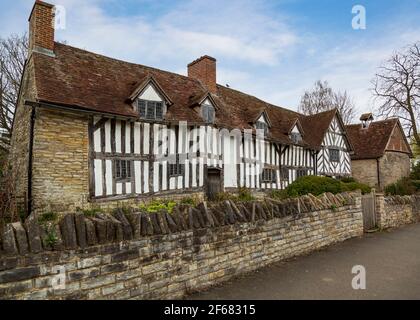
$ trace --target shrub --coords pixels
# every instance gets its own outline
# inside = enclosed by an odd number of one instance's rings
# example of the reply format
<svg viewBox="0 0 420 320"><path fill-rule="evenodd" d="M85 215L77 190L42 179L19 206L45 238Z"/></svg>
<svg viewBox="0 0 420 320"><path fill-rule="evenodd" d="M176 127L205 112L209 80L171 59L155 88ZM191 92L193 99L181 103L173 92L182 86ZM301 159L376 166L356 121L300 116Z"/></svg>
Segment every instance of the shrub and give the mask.
<svg viewBox="0 0 420 320"><path fill-rule="evenodd" d="M253 201L255 199L252 195L250 190L246 188L242 187L238 189L239 190L237 199L240 201L246 202L247 201Z"/></svg>
<svg viewBox="0 0 420 320"><path fill-rule="evenodd" d="M407 195L411 195L415 193L416 191L416 184L409 178L411 177L405 177L400 179L396 182L387 186L386 186L384 190L386 195L402 195L400 196Z"/></svg>
<svg viewBox="0 0 420 320"><path fill-rule="evenodd" d="M235 200L237 197L233 194L229 192L221 192L216 195L215 200L217 202L221 202L227 200Z"/></svg>
<svg viewBox="0 0 420 320"><path fill-rule="evenodd" d="M280 200L285 199L289 197L286 190L270 190L267 194L269 198L277 199Z"/></svg>
<svg viewBox="0 0 420 320"><path fill-rule="evenodd" d="M361 190L362 194L370 193L371 191L371 187L368 186L368 185L357 182L350 182L348 183L342 183L342 192L346 191L350 191Z"/></svg>
<svg viewBox="0 0 420 320"><path fill-rule="evenodd" d="M344 177L339 180L344 183L348 183L357 182L353 177Z"/></svg>
<svg viewBox="0 0 420 320"><path fill-rule="evenodd" d="M183 205L187 205L196 206L198 203L199 202L197 198L195 197L185 197L183 198L178 202Z"/></svg>
<svg viewBox="0 0 420 320"><path fill-rule="evenodd" d="M104 212L103 209L102 209L98 207L94 207L96 208L86 209L80 210L84 215L89 216L96 216L96 214Z"/></svg>
<svg viewBox="0 0 420 320"><path fill-rule="evenodd" d="M38 219L38 222L42 224L49 222L52 222L57 220L58 216L56 212L46 212L42 214L41 214Z"/></svg>
<svg viewBox="0 0 420 320"><path fill-rule="evenodd" d="M412 165L411 168L410 178L413 180L420 180L420 161L415 164Z"/></svg>
<svg viewBox="0 0 420 320"><path fill-rule="evenodd" d="M288 196L294 197L304 195L310 193L314 195L319 195L325 192L330 192L335 194L342 192L341 182L332 178L316 176L306 176L297 179L292 183L285 189Z"/></svg>
<svg viewBox="0 0 420 320"><path fill-rule="evenodd" d="M169 201L153 200L153 201L147 204L143 204L139 206L140 209L149 213L154 213L158 212L162 210L166 210L168 213L172 213L174 207L178 204L174 201Z"/></svg>
<svg viewBox="0 0 420 320"><path fill-rule="evenodd" d="M342 181L327 177L315 176L305 176L298 179L288 186L285 190L288 196L294 197L304 195L310 193L314 195L319 195L326 192L330 192L334 194L349 191L361 190L363 194L371 191L370 187L364 184L356 182L357 181L349 182L347 183ZM351 179L347 180L351 181Z"/></svg>

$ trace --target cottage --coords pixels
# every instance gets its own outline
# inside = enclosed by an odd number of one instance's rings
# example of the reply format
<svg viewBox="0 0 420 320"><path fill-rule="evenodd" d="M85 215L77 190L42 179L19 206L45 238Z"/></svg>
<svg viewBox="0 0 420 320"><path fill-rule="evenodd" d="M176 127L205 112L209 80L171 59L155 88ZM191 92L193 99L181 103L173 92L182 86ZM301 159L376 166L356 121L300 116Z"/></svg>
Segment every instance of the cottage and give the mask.
<svg viewBox="0 0 420 320"><path fill-rule="evenodd" d="M322 175L338 177L351 175L350 154L352 150L339 113L335 110L307 116L270 104L248 94L217 84L216 79L216 58L203 56L187 65L188 77L142 65L121 61L55 42L52 24L54 6L37 0L30 16L30 52L25 67L13 128L11 158L20 175L16 180L18 194L27 198L29 210L42 210L47 207L60 211L95 203L111 206L121 201L130 201L157 196L195 194L212 198L218 192L245 187L258 191L283 188L300 176L309 175Z"/></svg>
<svg viewBox="0 0 420 320"><path fill-rule="evenodd" d="M355 152L351 155L352 173L353 177L359 181L367 184L380 190L390 184L395 182L402 177L408 176L410 172L410 160L412 153L399 120L396 118L379 121L373 121L373 115L369 113L361 116L362 124L355 124L346 126L346 131L353 146Z"/></svg>

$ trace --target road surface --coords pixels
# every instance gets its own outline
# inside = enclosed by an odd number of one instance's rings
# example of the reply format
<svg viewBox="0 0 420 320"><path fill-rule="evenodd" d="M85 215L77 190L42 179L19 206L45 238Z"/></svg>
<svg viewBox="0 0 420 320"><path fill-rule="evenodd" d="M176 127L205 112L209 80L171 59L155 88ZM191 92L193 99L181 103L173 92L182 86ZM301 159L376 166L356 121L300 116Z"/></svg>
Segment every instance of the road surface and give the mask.
<svg viewBox="0 0 420 320"><path fill-rule="evenodd" d="M211 288L207 291L191 295L187 299L279 299L420 299L420 223L418 223L391 230L368 234L360 238L351 239L339 244L334 245L308 255L297 257L286 262L276 263L247 275L236 278L217 287ZM365 267L366 273L366 290L353 290L352 285L352 278L357 275L351 273L354 265L361 265Z"/></svg>

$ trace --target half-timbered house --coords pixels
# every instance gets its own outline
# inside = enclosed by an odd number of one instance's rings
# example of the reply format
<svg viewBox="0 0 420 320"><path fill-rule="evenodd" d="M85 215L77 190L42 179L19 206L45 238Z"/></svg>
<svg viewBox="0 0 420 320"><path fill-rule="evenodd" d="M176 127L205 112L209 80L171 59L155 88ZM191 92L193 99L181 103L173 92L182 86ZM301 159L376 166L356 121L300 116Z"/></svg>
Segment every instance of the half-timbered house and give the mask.
<svg viewBox="0 0 420 320"><path fill-rule="evenodd" d="M346 176L351 175L350 156L352 148L347 138L340 114L335 110L308 116L270 104L255 97L216 83L216 59L205 55L188 65L188 76L181 75L137 64L120 61L66 45L54 41L54 30L51 23L53 6L37 0L30 16L30 53L25 68L13 129L11 157L20 169L21 177L17 179L17 190L28 199L28 207L34 209L50 206L66 208L97 202L113 203L127 199L141 199L162 195L197 193L211 197L219 192L244 187L257 191L284 188L299 177L307 175Z"/></svg>

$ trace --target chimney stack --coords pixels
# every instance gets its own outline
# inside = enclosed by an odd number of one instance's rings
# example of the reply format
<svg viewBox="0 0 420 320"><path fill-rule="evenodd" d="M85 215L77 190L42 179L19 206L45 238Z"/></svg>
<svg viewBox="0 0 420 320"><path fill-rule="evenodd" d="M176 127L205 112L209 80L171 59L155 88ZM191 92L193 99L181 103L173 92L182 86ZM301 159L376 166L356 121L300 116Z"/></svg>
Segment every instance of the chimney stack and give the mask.
<svg viewBox="0 0 420 320"><path fill-rule="evenodd" d="M30 15L29 20L29 53L34 52L33 51L50 55L54 56L54 6L39 0L36 0Z"/></svg>
<svg viewBox="0 0 420 320"><path fill-rule="evenodd" d="M205 55L188 64L188 77L190 77L198 80L212 93L217 93L216 80L216 59L212 57Z"/></svg>

